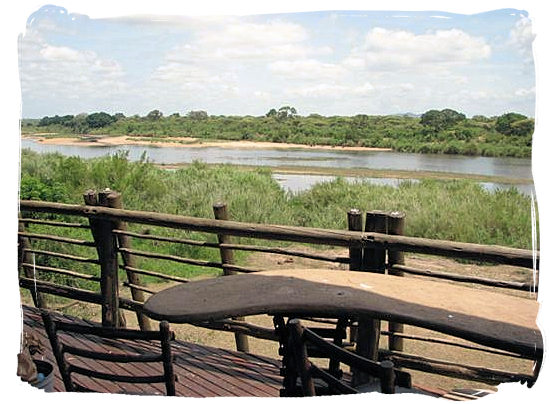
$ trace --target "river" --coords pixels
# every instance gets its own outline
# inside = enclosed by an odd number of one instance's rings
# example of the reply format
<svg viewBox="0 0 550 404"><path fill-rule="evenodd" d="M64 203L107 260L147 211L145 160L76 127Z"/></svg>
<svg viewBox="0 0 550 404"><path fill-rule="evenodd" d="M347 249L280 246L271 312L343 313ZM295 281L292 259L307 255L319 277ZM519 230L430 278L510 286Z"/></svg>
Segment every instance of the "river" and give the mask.
<svg viewBox="0 0 550 404"><path fill-rule="evenodd" d="M90 158L113 154L119 150L128 151L130 160L137 160L145 152L150 161L161 164L189 163L199 161L210 164L231 164L275 167L280 166L313 167L348 169L363 169L425 171L493 176L532 180L531 160L523 158L502 158L475 156L443 155L404 153L385 151L358 151L305 149L253 149L218 147L162 147L135 145L113 146L84 146L44 144L32 139L22 139L21 146L41 153L56 152L66 155ZM312 175L274 174L274 178L287 190L295 192L303 191L318 182L333 180L334 176ZM350 178L349 181L367 181L385 185L398 186L401 180L393 178ZM493 182L483 182L482 184L488 191L512 186ZM530 194L533 190L533 184L513 185L523 193Z"/></svg>

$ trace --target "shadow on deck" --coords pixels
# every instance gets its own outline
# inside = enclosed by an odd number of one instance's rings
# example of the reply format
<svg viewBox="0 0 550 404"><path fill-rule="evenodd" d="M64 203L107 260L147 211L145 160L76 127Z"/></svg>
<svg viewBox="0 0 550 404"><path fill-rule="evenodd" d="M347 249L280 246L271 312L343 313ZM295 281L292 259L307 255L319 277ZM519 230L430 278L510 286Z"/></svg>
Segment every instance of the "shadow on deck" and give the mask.
<svg viewBox="0 0 550 404"><path fill-rule="evenodd" d="M177 376L176 389L177 396L196 397L242 397L246 396L265 397L278 397L282 382L279 372L280 362L274 359L180 341L173 341L172 350L174 357L174 370ZM40 340L44 349L44 360L56 364L38 309L22 305L24 331L31 332ZM144 385L128 385L124 383L104 382L99 386L90 380L87 387L113 393L126 393L156 395L162 395L164 391L163 385L156 384ZM90 336L79 340L82 345L99 351L115 349L107 340ZM131 375L143 375L151 364L143 363L135 363L124 367L121 371ZM138 352L156 349L153 343L133 342L123 348ZM56 366L54 391L66 391ZM81 319L69 316L63 316L64 320L80 324L92 324Z"/></svg>

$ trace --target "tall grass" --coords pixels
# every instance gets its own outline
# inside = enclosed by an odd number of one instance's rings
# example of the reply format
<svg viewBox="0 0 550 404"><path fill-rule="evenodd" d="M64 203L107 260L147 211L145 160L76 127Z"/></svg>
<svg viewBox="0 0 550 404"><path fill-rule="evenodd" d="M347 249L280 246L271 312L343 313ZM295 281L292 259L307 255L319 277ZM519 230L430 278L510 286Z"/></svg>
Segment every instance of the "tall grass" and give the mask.
<svg viewBox="0 0 550 404"><path fill-rule="evenodd" d="M125 208L203 217L212 217L212 204L219 201L227 202L232 219L240 221L344 229L346 225L346 213L351 207L363 210L399 210L406 213L406 235L487 244L497 244L523 248L531 248L531 230L530 199L514 189L489 192L476 183L465 180L422 180L418 182L402 182L398 188L371 184L367 182L350 183L342 179L317 184L309 190L295 195L284 191L272 177L269 169L261 168L251 171L240 170L229 165L212 167L202 163L196 162L187 167L172 171L160 169L147 162L145 158L137 162L130 162L123 153L89 160L55 154L38 154L24 149L21 164L22 177L21 197L46 200L53 197L57 201L81 204L83 192L87 189L111 188L122 193Z"/></svg>

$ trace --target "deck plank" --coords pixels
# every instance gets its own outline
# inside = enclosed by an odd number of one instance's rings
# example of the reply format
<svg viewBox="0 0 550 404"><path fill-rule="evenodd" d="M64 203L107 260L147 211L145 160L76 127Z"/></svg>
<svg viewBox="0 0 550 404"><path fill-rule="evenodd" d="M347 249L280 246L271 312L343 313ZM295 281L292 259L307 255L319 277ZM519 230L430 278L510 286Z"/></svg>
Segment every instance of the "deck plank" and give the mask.
<svg viewBox="0 0 550 404"><path fill-rule="evenodd" d="M174 358L174 368L177 375L176 390L177 395L189 397L225 397L236 396L277 397L283 380L279 374L279 362L274 359L181 341L174 341L172 347ZM81 380L86 387L112 393L118 393L126 391L152 395L165 394L163 384L131 385L124 383L115 383L85 378ZM24 331L32 331L41 341L44 348L44 359L55 365L55 361L38 309L22 305ZM87 336L71 340L83 348L90 348L100 351L115 351L121 348L99 337ZM140 375L158 373L159 369L155 364L141 363L115 364L116 368L121 374ZM136 352L159 349L158 344L145 342L128 341L124 349ZM55 370L54 391L66 391L56 365ZM85 320L63 315L63 320L86 325ZM108 366L95 362L95 369L106 371ZM80 358L80 364L84 365L89 360Z"/></svg>

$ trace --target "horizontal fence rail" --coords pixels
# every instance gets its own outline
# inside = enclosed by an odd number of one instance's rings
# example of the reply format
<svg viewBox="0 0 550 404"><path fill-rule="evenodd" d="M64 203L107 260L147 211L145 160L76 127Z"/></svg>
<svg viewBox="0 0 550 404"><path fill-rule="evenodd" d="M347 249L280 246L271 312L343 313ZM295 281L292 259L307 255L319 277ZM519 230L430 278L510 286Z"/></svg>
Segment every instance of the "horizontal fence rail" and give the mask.
<svg viewBox="0 0 550 404"><path fill-rule="evenodd" d="M486 278L476 276L456 274L454 273L430 270L420 269L397 264L392 266L392 269L411 274L416 275L431 277L450 280L458 282L474 283L482 285L526 291L538 291L538 286L531 283L509 281Z"/></svg>
<svg viewBox="0 0 550 404"><path fill-rule="evenodd" d="M95 247L95 243L92 241L83 240L57 236L44 234L23 232L18 232L18 236L25 237L31 239L37 239L53 241L59 242L76 245L91 247Z"/></svg>
<svg viewBox="0 0 550 404"><path fill-rule="evenodd" d="M216 248L216 249L223 248L234 250L260 252L305 258L321 261L340 263L349 263L349 258L341 256L332 256L324 254L305 252L284 248L239 244L217 243L169 237L146 234L142 234L133 232L115 230L113 233L125 235L136 238L154 241L160 241L195 246L199 247Z"/></svg>
<svg viewBox="0 0 550 404"><path fill-rule="evenodd" d="M85 224L54 221L36 219L26 218L20 218L18 222L29 224L35 224L52 226L57 227L77 228L84 229L90 229L90 226Z"/></svg>
<svg viewBox="0 0 550 404"><path fill-rule="evenodd" d="M285 241L347 247L379 248L383 249L427 254L505 264L529 268L539 265L539 252L507 247L482 245L469 243L435 240L415 237L391 235L372 232L360 232L275 225L267 225L181 216L151 212L144 212L93 206L86 206L24 200L20 202L20 210L81 216L93 219L102 219L144 224L217 234Z"/></svg>
<svg viewBox="0 0 550 404"><path fill-rule="evenodd" d="M23 252L32 254L49 256L52 257L65 259L79 262L95 264L99 264L99 260L95 258L89 258L78 256L50 251L31 249L24 249Z"/></svg>
<svg viewBox="0 0 550 404"><path fill-rule="evenodd" d="M473 380L494 385L510 382L526 382L530 384L534 382L534 376L522 373L502 371L497 369L461 364L453 362L430 358L421 357L416 355L411 355L400 352L380 350L380 358L391 360L397 366L429 373L437 374L465 380Z"/></svg>

